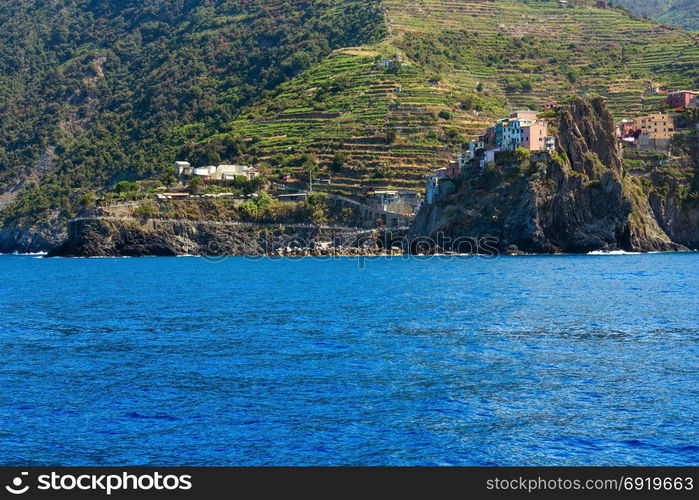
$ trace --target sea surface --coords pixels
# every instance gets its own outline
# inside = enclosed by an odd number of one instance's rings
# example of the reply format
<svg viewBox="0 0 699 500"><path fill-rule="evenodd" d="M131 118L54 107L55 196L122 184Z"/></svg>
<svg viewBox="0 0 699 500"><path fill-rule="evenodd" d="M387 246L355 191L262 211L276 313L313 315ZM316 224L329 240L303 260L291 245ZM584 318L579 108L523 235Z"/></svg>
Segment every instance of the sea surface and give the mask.
<svg viewBox="0 0 699 500"><path fill-rule="evenodd" d="M642 255L474 258L410 258L262 260L231 258L216 263L199 258L66 260L18 256L0 256L0 465L688 465L699 465L699 254Z"/></svg>

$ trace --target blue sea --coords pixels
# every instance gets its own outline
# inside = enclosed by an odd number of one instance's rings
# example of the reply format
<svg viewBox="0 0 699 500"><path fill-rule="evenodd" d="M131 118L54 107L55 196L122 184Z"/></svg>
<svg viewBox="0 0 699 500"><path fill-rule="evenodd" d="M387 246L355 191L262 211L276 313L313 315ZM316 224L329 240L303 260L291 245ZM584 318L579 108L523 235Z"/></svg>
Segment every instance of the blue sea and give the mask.
<svg viewBox="0 0 699 500"><path fill-rule="evenodd" d="M259 260L232 258L215 263L199 258L66 260L16 256L0 256L0 465L607 465L699 465L699 254L651 255L472 258L415 258Z"/></svg>

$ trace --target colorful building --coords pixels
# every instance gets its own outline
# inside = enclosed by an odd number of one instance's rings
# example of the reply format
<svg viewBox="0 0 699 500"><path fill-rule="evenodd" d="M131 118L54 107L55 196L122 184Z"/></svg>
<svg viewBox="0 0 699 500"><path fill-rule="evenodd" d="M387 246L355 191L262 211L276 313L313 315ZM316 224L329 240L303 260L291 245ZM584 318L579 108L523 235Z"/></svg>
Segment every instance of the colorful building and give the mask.
<svg viewBox="0 0 699 500"><path fill-rule="evenodd" d="M617 132L618 138L622 139L631 137L635 137L634 136L637 130L636 119L623 119L617 123Z"/></svg>
<svg viewBox="0 0 699 500"><path fill-rule="evenodd" d="M494 127L488 129L487 133L479 137L477 141L472 141L469 148L469 160L481 155L485 151L492 150L513 151L520 146L531 151L552 151L555 147L555 139L548 135L548 122L538 119L537 112L527 110L513 112L510 117L499 120Z"/></svg>
<svg viewBox="0 0 699 500"><path fill-rule="evenodd" d="M548 136L548 128L546 122L536 122L522 128L522 138L521 147L531 151L547 151L547 139L554 139Z"/></svg>
<svg viewBox="0 0 699 500"><path fill-rule="evenodd" d="M675 117L669 114L657 113L637 118L636 120L637 128L640 132L638 139L638 146L642 148L659 149L666 148L670 140L676 131Z"/></svg>
<svg viewBox="0 0 699 500"><path fill-rule="evenodd" d="M666 101L670 108L673 109L686 108L699 94L696 92L685 90L680 91L676 91L669 94Z"/></svg>

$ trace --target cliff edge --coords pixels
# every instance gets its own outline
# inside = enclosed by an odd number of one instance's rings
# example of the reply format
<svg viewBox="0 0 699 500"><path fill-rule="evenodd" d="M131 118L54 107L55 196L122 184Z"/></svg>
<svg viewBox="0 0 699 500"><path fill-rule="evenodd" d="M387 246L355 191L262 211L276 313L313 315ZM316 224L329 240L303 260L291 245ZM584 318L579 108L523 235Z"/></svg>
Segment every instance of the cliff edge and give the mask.
<svg viewBox="0 0 699 500"><path fill-rule="evenodd" d="M424 205L409 232L410 241L428 237L447 250L460 250L450 247L451 242L469 238L478 240L487 237L495 241L500 251L512 253L587 253L593 251L678 251L695 248L699 240L698 213L688 204L668 203L664 200L653 198L641 178L625 172L621 146L615 136L614 121L602 97L589 99L575 99L559 110L551 125L557 139L557 152L527 155L520 151L502 155L495 164L490 164L483 173L468 175L456 183L456 192Z"/></svg>

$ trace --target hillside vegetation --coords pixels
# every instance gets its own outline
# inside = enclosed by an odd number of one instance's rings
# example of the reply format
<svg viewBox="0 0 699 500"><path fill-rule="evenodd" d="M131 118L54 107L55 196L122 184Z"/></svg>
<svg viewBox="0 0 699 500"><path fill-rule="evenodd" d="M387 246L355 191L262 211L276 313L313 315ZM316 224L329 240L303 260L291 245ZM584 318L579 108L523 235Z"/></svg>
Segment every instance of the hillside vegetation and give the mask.
<svg viewBox="0 0 699 500"><path fill-rule="evenodd" d="M626 7L637 14L654 18L661 22L669 24L674 24L689 29L699 31L699 6L696 0L617 0L617 3Z"/></svg>
<svg viewBox="0 0 699 500"><path fill-rule="evenodd" d="M294 155L314 152L332 175L331 190L349 191L368 186L421 188L425 174L462 150L465 142L481 131L491 120L518 106L539 109L543 102L576 94L597 93L608 98L611 109L618 118L658 109L661 95L644 93L649 83L656 82L671 87L699 87L699 35L663 26L649 20L629 17L624 10L595 8L595 2L575 2L576 8L563 9L553 0L505 0L477 1L452 0L385 1L390 37L379 44L337 51L322 63L285 84L228 125L229 130L212 138L207 146L225 156L235 155L238 150L225 147L225 142L247 142L251 148L241 161L260 161L276 171L293 172L300 163Z"/></svg>
<svg viewBox="0 0 699 500"><path fill-rule="evenodd" d="M0 4L0 124L0 204L5 230L28 227L51 217L57 225L78 211L83 193L111 189L119 180L163 177L174 159L189 159L194 163L224 161L254 162L271 173L296 173L317 159L333 181L322 188L349 193L370 185L422 189L424 174L462 150L465 143L491 121L515 107L539 107L543 101L588 93L605 95L616 118L656 109L660 98L643 92L650 81L671 87L699 87L699 34L661 25L612 8L597 9L593 0L573 0L574 8L562 9L556 0L302 0L164 0L159 2L75 0L30 0Z"/></svg>
<svg viewBox="0 0 699 500"><path fill-rule="evenodd" d="M136 179L160 174L184 143L210 135L236 116L240 108L304 70L312 67L335 49L380 40L386 32L378 2L345 0L162 0L158 2L75 0L27 0L0 4L0 133L0 204L7 205L3 213L7 224L28 223L37 215L57 210L63 218L75 212L80 194L91 189L102 189L122 179Z"/></svg>

